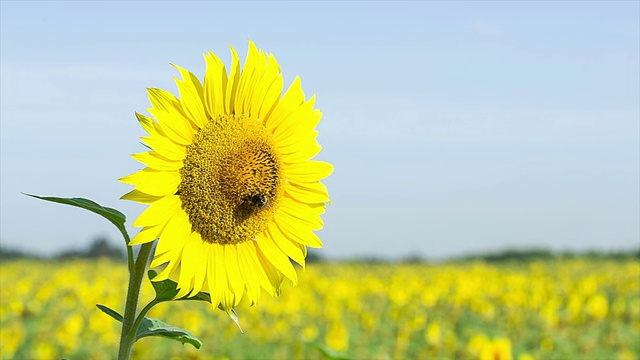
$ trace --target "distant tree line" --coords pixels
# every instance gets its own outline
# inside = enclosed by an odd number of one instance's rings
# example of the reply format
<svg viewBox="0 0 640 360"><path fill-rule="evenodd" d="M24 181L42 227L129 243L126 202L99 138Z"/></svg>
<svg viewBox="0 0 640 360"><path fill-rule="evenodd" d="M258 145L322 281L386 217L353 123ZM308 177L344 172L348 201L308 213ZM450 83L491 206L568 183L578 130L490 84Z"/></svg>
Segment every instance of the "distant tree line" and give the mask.
<svg viewBox="0 0 640 360"><path fill-rule="evenodd" d="M538 260L569 259L576 258L620 260L640 259L640 247L634 250L610 252L599 251L577 252L566 251L562 252L555 252L544 248L521 249L507 249L498 251L467 255L451 258L447 260L456 262L475 261L484 261L489 263L510 262L524 262ZM49 258L55 260L100 258L104 257L116 260L126 260L126 255L121 246L113 246L105 237L98 237L85 249L75 249L65 250ZM0 244L0 260L19 259L44 259L44 257L17 249L8 248ZM365 256L348 259L347 262L368 263L381 263L390 262L390 260L380 257ZM305 262L310 263L315 263L327 261L318 250L310 249ZM399 262L408 263L426 263L430 260L419 255L413 254L404 258Z"/></svg>
<svg viewBox="0 0 640 360"><path fill-rule="evenodd" d="M107 258L115 260L125 260L126 256L123 249L112 245L107 238L99 237L94 239L86 249L72 249L64 250L53 256L49 259L59 260L78 259ZM36 254L17 249L13 249L0 245L0 260L23 259L44 259L44 257Z"/></svg>
<svg viewBox="0 0 640 360"><path fill-rule="evenodd" d="M566 251L555 252L550 250L541 248L525 249L508 249L492 252L468 255L455 258L454 261L471 261L478 260L491 263L510 262L524 262L538 260L570 259L575 258L600 259L619 260L640 259L640 248L633 250L616 251L610 252L593 250L584 252Z"/></svg>
<svg viewBox="0 0 640 360"><path fill-rule="evenodd" d="M585 252L569 251L554 251L542 248L520 249L507 249L495 251L451 257L441 261L461 262L474 261L483 261L489 263L514 262L526 262L540 260L556 260L578 258L596 259L623 260L640 259L640 246L636 250L632 249L612 252L594 250ZM373 264L389 262L389 260L379 257L374 257L370 256L350 259L349 262ZM401 259L400 262L409 264L424 263L428 263L432 261L418 254L412 254Z"/></svg>

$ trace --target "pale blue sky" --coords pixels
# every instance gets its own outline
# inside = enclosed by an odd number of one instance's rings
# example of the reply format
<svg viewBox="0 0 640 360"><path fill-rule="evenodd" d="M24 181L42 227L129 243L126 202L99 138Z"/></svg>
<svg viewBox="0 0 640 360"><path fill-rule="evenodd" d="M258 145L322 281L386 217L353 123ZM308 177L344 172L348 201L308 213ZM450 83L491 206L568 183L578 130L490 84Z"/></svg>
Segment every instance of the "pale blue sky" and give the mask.
<svg viewBox="0 0 640 360"><path fill-rule="evenodd" d="M81 196L124 211L131 222L144 207L117 199L131 187L116 181L141 167L128 154L144 151L137 138L143 134L133 114L149 107L145 87L158 87L177 93L172 78L178 75L168 62L181 65L202 77L204 69L203 52L214 51L229 65L229 44L244 58L248 39L277 56L288 84L299 74L307 94L317 93L317 107L323 111L319 139L324 148L319 158L334 163L336 171L327 181L333 201L325 217L326 228L319 234L325 243L324 255L340 258L362 255L400 257L413 254L434 258L508 247L542 246L560 250L615 249L637 247L640 242L640 2L352 2L279 3L161 2L1 2L1 53L1 233L1 243L47 254L72 245L85 246L98 234L119 241L117 233L106 220L82 211L25 197L20 192L59 196Z"/></svg>

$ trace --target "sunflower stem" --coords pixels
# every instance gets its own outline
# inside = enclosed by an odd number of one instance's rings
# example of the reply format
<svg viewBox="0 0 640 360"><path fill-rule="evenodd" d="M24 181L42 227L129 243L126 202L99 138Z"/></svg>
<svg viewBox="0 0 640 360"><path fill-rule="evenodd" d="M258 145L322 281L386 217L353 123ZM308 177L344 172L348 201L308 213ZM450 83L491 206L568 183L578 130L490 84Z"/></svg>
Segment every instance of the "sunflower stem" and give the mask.
<svg viewBox="0 0 640 360"><path fill-rule="evenodd" d="M132 331L126 336L131 339L126 339L132 343L135 341L135 336L140 325L146 314L151 308L159 303L160 302L155 299L154 299L143 308L140 312L136 318L134 323L131 329L136 331Z"/></svg>
<svg viewBox="0 0 640 360"><path fill-rule="evenodd" d="M135 322L137 306L142 282L145 272L146 267L152 247L152 243L146 243L141 246L132 271L130 274L124 315L118 355L118 360L129 360L133 344L135 340L135 335L140 322Z"/></svg>
<svg viewBox="0 0 640 360"><path fill-rule="evenodd" d="M125 241L125 245L127 250L127 257L128 269L130 275L134 270L134 259L133 250L131 246L129 246L130 238L127 232L123 230L121 230L121 234L122 234Z"/></svg>

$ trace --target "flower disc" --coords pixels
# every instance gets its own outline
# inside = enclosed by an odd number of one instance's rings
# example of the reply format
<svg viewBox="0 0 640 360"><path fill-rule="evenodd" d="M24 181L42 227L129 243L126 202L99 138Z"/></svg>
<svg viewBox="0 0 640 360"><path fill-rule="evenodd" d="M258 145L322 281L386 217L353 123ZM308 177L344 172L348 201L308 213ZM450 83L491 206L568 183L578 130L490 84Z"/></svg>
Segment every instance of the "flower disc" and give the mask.
<svg viewBox="0 0 640 360"><path fill-rule="evenodd" d="M176 80L180 98L160 89L148 89L152 106L149 110L153 118L136 113L139 122L149 135L140 139L152 150L132 156L147 167L119 180L136 187L121 198L149 205L132 225L142 228L129 244L136 245L158 240L151 267L166 266L153 281L160 281L171 277L177 279L179 292L175 298L193 295L202 290L210 291L213 308L221 306L228 311L246 297L252 305L257 302L263 289L273 296L278 295L284 278L297 283L297 274L290 259L304 266L307 246L321 247L322 243L314 232L324 227L321 218L329 199L326 187L320 182L334 170L329 163L310 160L320 152L315 128L321 117L320 111L313 108L315 96L306 101L298 77L283 95L283 78L275 57L257 49L251 41L243 69L233 48L231 72L227 72L222 62L212 53L205 54L206 72L203 85L192 73L175 65L183 79Z"/></svg>
<svg viewBox="0 0 640 360"><path fill-rule="evenodd" d="M253 239L259 233L265 230L267 222L273 218L273 211L277 206L274 199L279 199L282 192L282 181L280 160L265 128L261 123L250 117L219 117L216 121L212 121L197 133L192 144L188 146L184 164L180 171L181 182L177 190L184 210L187 214L192 225L192 230L199 233L203 241L213 244L236 244Z"/></svg>

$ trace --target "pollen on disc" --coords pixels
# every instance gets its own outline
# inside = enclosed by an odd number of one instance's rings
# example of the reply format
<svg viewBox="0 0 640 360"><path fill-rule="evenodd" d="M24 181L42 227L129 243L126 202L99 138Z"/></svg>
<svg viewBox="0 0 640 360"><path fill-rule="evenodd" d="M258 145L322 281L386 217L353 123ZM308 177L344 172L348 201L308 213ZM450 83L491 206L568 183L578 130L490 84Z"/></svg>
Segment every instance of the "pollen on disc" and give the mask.
<svg viewBox="0 0 640 360"><path fill-rule="evenodd" d="M244 116L223 116L212 120L195 135L194 142L188 146L183 168L180 170L181 180L178 191L183 207L189 218L193 231L198 232L204 241L211 243L228 244L236 244L252 239L265 228L267 222L272 218L283 190L280 157L272 143L270 135L260 121Z"/></svg>

